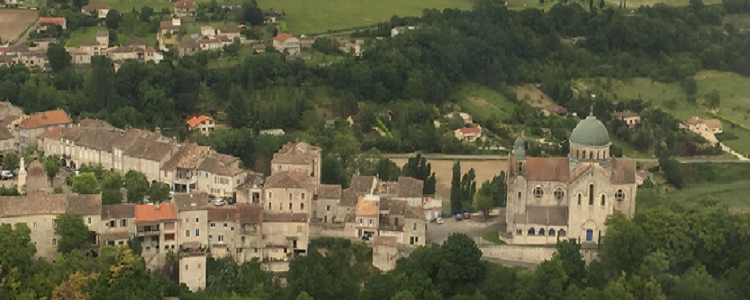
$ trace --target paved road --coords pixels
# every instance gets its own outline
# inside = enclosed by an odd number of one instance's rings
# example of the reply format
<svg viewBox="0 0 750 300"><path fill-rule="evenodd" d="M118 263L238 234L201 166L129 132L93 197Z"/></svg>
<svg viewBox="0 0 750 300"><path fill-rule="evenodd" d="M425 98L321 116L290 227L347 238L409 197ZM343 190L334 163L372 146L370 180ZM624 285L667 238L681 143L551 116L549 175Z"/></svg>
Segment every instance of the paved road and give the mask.
<svg viewBox="0 0 750 300"><path fill-rule="evenodd" d="M35 23L31 25L22 36L18 38L18 39L14 45L15 46L19 45L23 45L26 40L28 38L31 31L35 31L36 29L36 23Z"/></svg>

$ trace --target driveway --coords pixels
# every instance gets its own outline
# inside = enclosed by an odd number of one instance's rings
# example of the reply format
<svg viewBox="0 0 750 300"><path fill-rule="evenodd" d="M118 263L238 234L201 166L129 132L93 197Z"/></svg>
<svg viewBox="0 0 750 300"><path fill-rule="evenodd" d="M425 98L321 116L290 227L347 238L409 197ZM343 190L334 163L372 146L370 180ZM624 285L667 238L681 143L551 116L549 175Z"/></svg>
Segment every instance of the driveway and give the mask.
<svg viewBox="0 0 750 300"><path fill-rule="evenodd" d="M719 144L724 152L727 152L737 157L740 161L745 161L750 160L746 157L738 153L719 141L715 136L713 133L702 133L701 135L708 141L715 144L715 143L719 143Z"/></svg>

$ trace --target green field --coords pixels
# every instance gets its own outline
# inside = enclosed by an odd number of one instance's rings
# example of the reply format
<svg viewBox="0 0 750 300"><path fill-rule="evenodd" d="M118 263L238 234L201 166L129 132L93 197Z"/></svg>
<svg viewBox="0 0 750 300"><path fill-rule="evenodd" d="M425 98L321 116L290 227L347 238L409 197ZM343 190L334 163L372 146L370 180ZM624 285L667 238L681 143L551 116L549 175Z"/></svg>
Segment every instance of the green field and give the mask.
<svg viewBox="0 0 750 300"><path fill-rule="evenodd" d="M89 41L96 41L96 34L98 30L107 30L107 27L82 27L72 33L70 38L65 45L68 47L78 47L82 42ZM150 34L145 37L147 46L156 47L156 34ZM127 35L118 33L118 43L121 45L126 45L128 40L134 36Z"/></svg>
<svg viewBox="0 0 750 300"><path fill-rule="evenodd" d="M694 185L687 188L669 193L666 195L669 200L677 202L688 203L695 203L705 199L717 199L731 207L750 207L750 180L743 180L725 184L704 184Z"/></svg>
<svg viewBox="0 0 750 300"><path fill-rule="evenodd" d="M121 12L125 11L129 11L134 7L138 10L144 6L148 6L154 9L155 12L160 12L163 8L167 8L171 11L172 9L173 11L174 3L169 1L163 0L93 0L89 3L101 3L109 5Z"/></svg>
<svg viewBox="0 0 750 300"><path fill-rule="evenodd" d="M741 154L750 154L750 131L737 125L735 128L731 128L731 123L723 121L723 132L736 135L738 139L723 141L721 142Z"/></svg>
<svg viewBox="0 0 750 300"><path fill-rule="evenodd" d="M461 110L470 113L477 119L485 119L494 113L496 117L502 120L508 119L515 109L515 104L508 100L507 98L496 91L475 83L466 83L454 93L453 98L461 105Z"/></svg>
<svg viewBox="0 0 750 300"><path fill-rule="evenodd" d="M633 9L637 9L641 6L652 6L659 3L662 3L673 6L686 6L690 4L690 0L626 0L627 8ZM619 7L620 1L618 0L605 0L608 5L615 7ZM723 0L704 0L703 3L708 5L711 4L721 4Z"/></svg>
<svg viewBox="0 0 750 300"><path fill-rule="evenodd" d="M647 78L635 78L624 81L614 80L608 93L611 99L616 95L618 99L633 99L640 98L650 101L655 105L671 113L677 118L685 120L693 116L706 117L706 109L700 104L704 101L703 96L714 87L719 90L721 97L721 102L719 113L723 116L745 126L750 127L750 88L750 78L744 77L738 74L730 72L706 71L700 71L695 77L698 87L698 97L696 106L686 101L686 95L679 83L659 83ZM600 79L598 85L591 78L578 81L584 83L579 86L603 90L604 80ZM676 104L671 107L670 102Z"/></svg>

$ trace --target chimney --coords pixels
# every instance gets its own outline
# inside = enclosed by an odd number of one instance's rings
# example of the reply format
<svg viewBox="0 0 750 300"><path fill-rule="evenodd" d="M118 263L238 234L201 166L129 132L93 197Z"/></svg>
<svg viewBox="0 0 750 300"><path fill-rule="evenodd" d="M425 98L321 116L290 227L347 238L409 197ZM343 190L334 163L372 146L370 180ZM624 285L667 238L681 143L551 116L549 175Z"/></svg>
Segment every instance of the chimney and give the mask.
<svg viewBox="0 0 750 300"><path fill-rule="evenodd" d="M160 209L160 207L158 203L156 206L155 204L155 209L158 210Z"/></svg>

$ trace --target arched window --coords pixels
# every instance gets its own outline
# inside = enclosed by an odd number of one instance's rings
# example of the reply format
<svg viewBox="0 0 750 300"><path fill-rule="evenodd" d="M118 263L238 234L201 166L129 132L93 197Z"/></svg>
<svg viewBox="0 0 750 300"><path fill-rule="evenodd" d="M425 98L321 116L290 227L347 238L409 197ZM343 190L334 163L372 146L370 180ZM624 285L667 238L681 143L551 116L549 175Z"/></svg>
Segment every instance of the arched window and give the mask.
<svg viewBox="0 0 750 300"><path fill-rule="evenodd" d="M566 235L566 231L564 229L560 229L558 232L558 236L561 237L565 237Z"/></svg>
<svg viewBox="0 0 750 300"><path fill-rule="evenodd" d="M600 153L601 152L597 151L597 159L600 159Z"/></svg>
<svg viewBox="0 0 750 300"><path fill-rule="evenodd" d="M544 228L540 228L539 233L540 236L544 236L545 235L545 231Z"/></svg>
<svg viewBox="0 0 750 300"><path fill-rule="evenodd" d="M579 158L580 158L580 150L577 150L576 153L576 157Z"/></svg>
<svg viewBox="0 0 750 300"><path fill-rule="evenodd" d="M580 207L582 200L582 196L579 192L578 197L578 204Z"/></svg>
<svg viewBox="0 0 750 300"><path fill-rule="evenodd" d="M520 200L522 196L521 192L518 192L518 199Z"/></svg>
<svg viewBox="0 0 750 300"><path fill-rule="evenodd" d="M589 205L593 205L594 201L594 186L592 183L589 187Z"/></svg>
<svg viewBox="0 0 750 300"><path fill-rule="evenodd" d="M583 155L582 156L583 159L587 158L586 157L586 152L584 149L582 152Z"/></svg>
<svg viewBox="0 0 750 300"><path fill-rule="evenodd" d="M522 164L520 161L518 164L518 171L521 172L522 170Z"/></svg>
<svg viewBox="0 0 750 300"><path fill-rule="evenodd" d="M551 236L555 236L555 230L551 228L548 230L548 235Z"/></svg>
<svg viewBox="0 0 750 300"><path fill-rule="evenodd" d="M589 159L593 159L593 151L590 151L589 154Z"/></svg>
<svg viewBox="0 0 750 300"><path fill-rule="evenodd" d="M623 201L625 197L624 193L621 189L616 192L615 196L618 201Z"/></svg>
<svg viewBox="0 0 750 300"><path fill-rule="evenodd" d="M533 236L535 235L535 231L533 227L528 230L528 234L529 236Z"/></svg>
<svg viewBox="0 0 750 300"><path fill-rule="evenodd" d="M604 206L605 206L606 202L605 198L607 197L603 194L601 196L601 205Z"/></svg>

